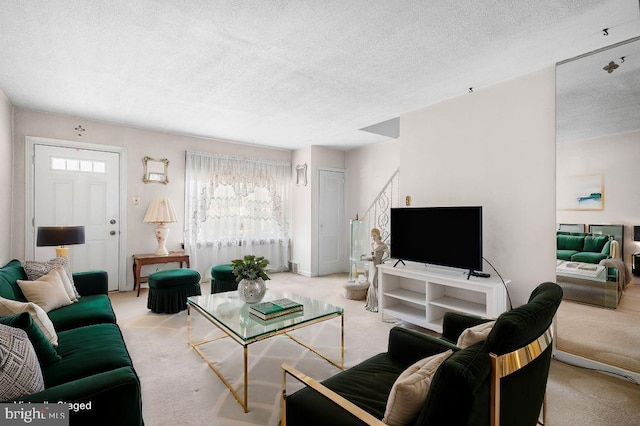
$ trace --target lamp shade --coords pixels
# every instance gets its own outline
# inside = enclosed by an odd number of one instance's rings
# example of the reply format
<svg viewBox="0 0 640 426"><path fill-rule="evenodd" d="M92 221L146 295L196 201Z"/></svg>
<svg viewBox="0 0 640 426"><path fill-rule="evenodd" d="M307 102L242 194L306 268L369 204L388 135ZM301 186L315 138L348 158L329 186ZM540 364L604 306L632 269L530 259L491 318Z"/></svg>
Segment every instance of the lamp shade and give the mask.
<svg viewBox="0 0 640 426"><path fill-rule="evenodd" d="M171 200L165 197L161 197L152 199L143 220L143 223L173 223L177 222L177 218Z"/></svg>
<svg viewBox="0 0 640 426"><path fill-rule="evenodd" d="M38 227L36 243L37 246L59 246L81 244L85 243L85 226L47 226L45 227Z"/></svg>

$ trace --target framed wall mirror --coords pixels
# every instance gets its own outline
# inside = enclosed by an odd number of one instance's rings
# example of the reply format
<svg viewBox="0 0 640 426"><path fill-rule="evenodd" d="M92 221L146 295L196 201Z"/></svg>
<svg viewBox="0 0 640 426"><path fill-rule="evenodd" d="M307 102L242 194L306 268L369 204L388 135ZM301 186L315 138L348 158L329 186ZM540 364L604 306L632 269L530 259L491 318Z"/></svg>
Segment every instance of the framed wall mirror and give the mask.
<svg viewBox="0 0 640 426"><path fill-rule="evenodd" d="M605 261L619 261L621 273L611 274L612 269L607 267L602 275L568 281L560 269L562 262L558 260L557 281L561 286L569 282L557 316L556 357L591 368L599 369L640 380L640 297L640 279L630 274L633 253L640 251L640 245L632 240L632 226L640 221L640 197L635 196L637 183L640 179L640 170L635 163L640 156L640 99L637 80L640 73L640 36L560 63L556 67L556 166L557 186L561 188L563 177L602 175L607 187L608 201L600 210L556 209L556 224L587 224L589 232L613 234L619 241L622 253ZM595 262L590 268L600 268L608 263ZM578 294L577 302L569 293Z"/></svg>
<svg viewBox="0 0 640 426"><path fill-rule="evenodd" d="M296 185L299 186L306 186L307 184L307 163L300 165L296 165Z"/></svg>
<svg viewBox="0 0 640 426"><path fill-rule="evenodd" d="M155 183L168 184L168 173L169 159L155 159L145 156L143 159L144 170L143 181L145 183Z"/></svg>

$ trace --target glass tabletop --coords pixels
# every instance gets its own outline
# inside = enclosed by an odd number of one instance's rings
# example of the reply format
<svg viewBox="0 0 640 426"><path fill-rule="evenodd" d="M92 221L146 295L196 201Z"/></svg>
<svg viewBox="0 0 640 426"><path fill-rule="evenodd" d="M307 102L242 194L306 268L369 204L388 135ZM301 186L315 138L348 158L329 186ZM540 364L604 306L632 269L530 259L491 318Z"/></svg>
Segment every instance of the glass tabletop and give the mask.
<svg viewBox="0 0 640 426"><path fill-rule="evenodd" d="M208 295L190 297L186 298L188 304L198 309L203 315L208 316L223 326L241 340L247 343L262 337L326 318L343 314L343 308L310 298L285 292L272 292L268 290L261 302L273 301L282 298L288 298L303 305L303 310L268 320L262 320L249 313L250 304L246 303L239 299L237 291L233 291Z"/></svg>

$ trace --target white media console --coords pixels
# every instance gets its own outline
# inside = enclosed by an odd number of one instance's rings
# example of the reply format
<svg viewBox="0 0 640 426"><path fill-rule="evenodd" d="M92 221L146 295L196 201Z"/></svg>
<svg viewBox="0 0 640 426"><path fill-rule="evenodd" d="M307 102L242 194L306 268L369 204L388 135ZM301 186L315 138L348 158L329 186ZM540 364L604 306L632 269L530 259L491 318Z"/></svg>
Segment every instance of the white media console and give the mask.
<svg viewBox="0 0 640 426"><path fill-rule="evenodd" d="M441 333L444 314L450 311L469 314L485 318L496 318L507 309L506 290L501 280L496 277L485 278L471 277L467 280L467 272L428 265L411 263L405 265L399 264L395 267L390 263L378 265L378 294L379 312L382 320L388 316ZM509 284L510 280L505 280L505 284Z"/></svg>

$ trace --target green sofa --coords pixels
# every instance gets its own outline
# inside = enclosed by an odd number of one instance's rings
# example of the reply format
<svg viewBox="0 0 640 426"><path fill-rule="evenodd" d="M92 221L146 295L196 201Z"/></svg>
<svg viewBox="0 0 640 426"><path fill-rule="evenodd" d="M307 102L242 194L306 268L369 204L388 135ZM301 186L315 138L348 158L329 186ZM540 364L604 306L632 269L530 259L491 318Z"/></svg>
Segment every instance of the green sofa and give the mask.
<svg viewBox="0 0 640 426"><path fill-rule="evenodd" d="M39 338L39 329L33 324L29 313L0 317L0 323L25 329L36 350L42 371L45 387L44 391L18 398L13 402L62 402L70 404L70 424L98 424L143 425L140 381L135 371L109 299L107 275L104 271L73 273L74 284L81 297L73 304L48 312L58 336L58 346L54 348L42 334ZM13 260L0 269L0 297L27 302L16 281L28 279L20 261Z"/></svg>
<svg viewBox="0 0 640 426"><path fill-rule="evenodd" d="M561 260L597 264L603 260L611 257L611 237L607 235L597 235L582 233L575 233L557 232L557 259Z"/></svg>

